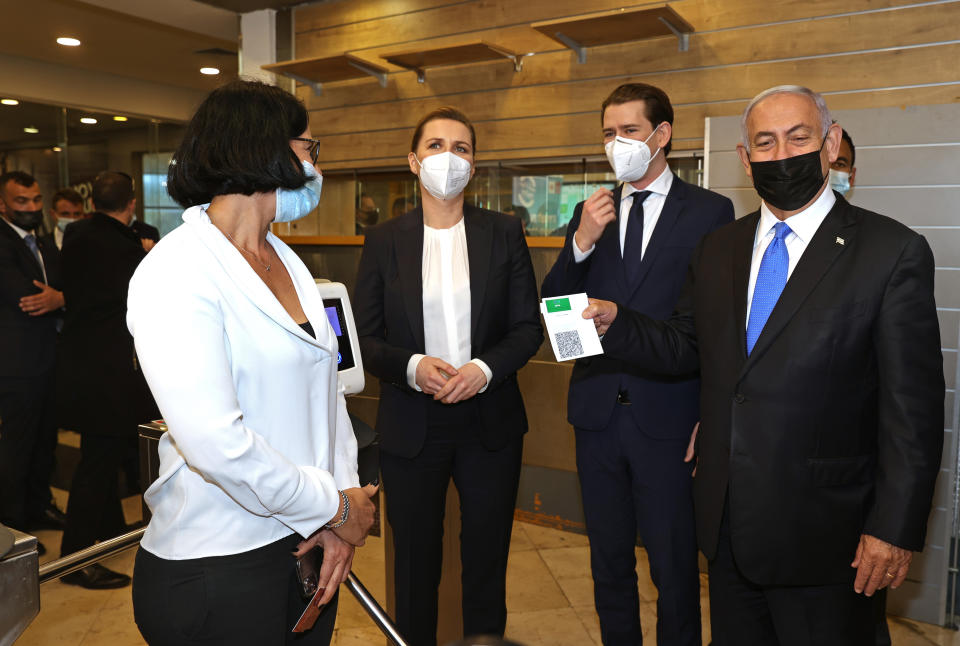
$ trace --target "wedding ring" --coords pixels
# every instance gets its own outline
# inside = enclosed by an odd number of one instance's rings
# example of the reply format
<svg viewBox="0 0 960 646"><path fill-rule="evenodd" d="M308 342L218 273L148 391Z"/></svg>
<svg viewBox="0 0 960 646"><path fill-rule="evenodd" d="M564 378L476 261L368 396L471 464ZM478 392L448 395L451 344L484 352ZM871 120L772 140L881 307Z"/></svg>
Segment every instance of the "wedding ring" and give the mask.
<svg viewBox="0 0 960 646"><path fill-rule="evenodd" d="M891 572L886 572L886 576L890 578L895 578L895 575L890 573Z"/></svg>

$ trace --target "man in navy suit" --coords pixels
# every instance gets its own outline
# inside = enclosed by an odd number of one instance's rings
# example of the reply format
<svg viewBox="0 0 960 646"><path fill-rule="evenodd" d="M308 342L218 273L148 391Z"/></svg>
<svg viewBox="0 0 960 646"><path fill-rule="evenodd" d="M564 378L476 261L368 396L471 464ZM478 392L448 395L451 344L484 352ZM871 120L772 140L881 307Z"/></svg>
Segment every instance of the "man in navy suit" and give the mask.
<svg viewBox="0 0 960 646"><path fill-rule="evenodd" d="M642 644L635 553L638 532L649 555L651 577L658 590L657 643L675 645L701 644L698 565L691 491L691 464L684 461L691 433L699 417L699 382L694 372L665 379L603 355L576 361L569 389L568 420L575 427L577 461L590 546L596 605L605 646ZM693 248L706 233L734 220L731 200L681 181L665 162L671 146L673 109L665 92L647 84L632 83L619 86L603 103L601 114L606 153L621 184L613 192L602 188L577 206L567 229L565 245L542 287L542 296L586 292L590 297L617 300L651 316L668 316L677 301Z"/></svg>
<svg viewBox="0 0 960 646"><path fill-rule="evenodd" d="M20 170L0 175L0 522L22 530L37 526L57 526L63 515L52 505L49 485L56 443L56 426L54 417L53 386L57 323L64 300L59 289L59 266L54 245L45 244L36 234L42 222L43 197L36 179Z"/></svg>

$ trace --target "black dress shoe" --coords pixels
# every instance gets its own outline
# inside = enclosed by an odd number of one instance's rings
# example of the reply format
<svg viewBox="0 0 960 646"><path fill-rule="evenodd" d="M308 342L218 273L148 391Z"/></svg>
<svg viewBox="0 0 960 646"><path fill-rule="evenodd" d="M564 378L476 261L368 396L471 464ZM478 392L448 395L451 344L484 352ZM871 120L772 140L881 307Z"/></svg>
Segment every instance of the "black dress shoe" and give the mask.
<svg viewBox="0 0 960 646"><path fill-rule="evenodd" d="M47 552L47 550L45 546L38 539L37 544L37 548L38 556L44 556Z"/></svg>
<svg viewBox="0 0 960 646"><path fill-rule="evenodd" d="M48 529L63 530L66 526L66 515L51 503L50 505L37 513L31 515L28 519L27 525L29 529Z"/></svg>
<svg viewBox="0 0 960 646"><path fill-rule="evenodd" d="M124 574L113 571L99 564L94 564L60 578L63 583L80 586L89 589L110 589L124 587L130 584L131 578Z"/></svg>

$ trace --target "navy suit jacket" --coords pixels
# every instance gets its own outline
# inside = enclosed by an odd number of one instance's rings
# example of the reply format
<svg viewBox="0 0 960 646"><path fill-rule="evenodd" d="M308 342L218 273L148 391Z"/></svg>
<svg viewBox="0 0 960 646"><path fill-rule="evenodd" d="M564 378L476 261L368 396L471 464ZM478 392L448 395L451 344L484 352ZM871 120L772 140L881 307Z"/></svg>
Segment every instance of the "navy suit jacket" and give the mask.
<svg viewBox="0 0 960 646"><path fill-rule="evenodd" d="M592 254L583 263L576 263L572 250L573 236L579 226L583 203L578 204L567 229L564 247L542 285L542 297L584 292L590 297L618 302L654 318L668 318L678 300L692 252L703 236L734 219L733 205L728 198L686 183L675 177L644 255L639 275L633 283L627 281L620 249L619 218L621 186L614 191L615 208L618 218L607 225ZM604 354L579 360L575 364L569 388L568 421L577 428L599 431L608 425L620 390L628 391L632 405L630 409L639 428L649 436L664 439L688 438L699 417L699 382L695 371L679 376L661 376Z"/></svg>

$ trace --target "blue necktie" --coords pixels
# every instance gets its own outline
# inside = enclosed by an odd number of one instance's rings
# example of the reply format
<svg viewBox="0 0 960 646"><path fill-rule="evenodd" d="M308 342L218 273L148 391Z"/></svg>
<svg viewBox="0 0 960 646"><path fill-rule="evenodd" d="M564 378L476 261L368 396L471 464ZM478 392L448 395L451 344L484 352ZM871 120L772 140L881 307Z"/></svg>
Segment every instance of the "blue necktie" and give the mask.
<svg viewBox="0 0 960 646"><path fill-rule="evenodd" d="M787 281L789 261L790 260L784 239L792 231L785 222L777 222L774 227L774 238L767 247L763 255L755 284L746 336L747 356L751 353L760 334L779 298Z"/></svg>
<svg viewBox="0 0 960 646"><path fill-rule="evenodd" d="M623 261L626 269L628 282L632 285L638 275L642 259L642 250L644 219L643 201L650 195L651 191L640 191L633 194L631 207L628 216L628 221L624 239L623 252Z"/></svg>
<svg viewBox="0 0 960 646"><path fill-rule="evenodd" d="M43 266L39 249L37 245L35 236L32 234L27 234L23 239L25 243L31 251L37 262L38 268L40 268L42 273Z"/></svg>

